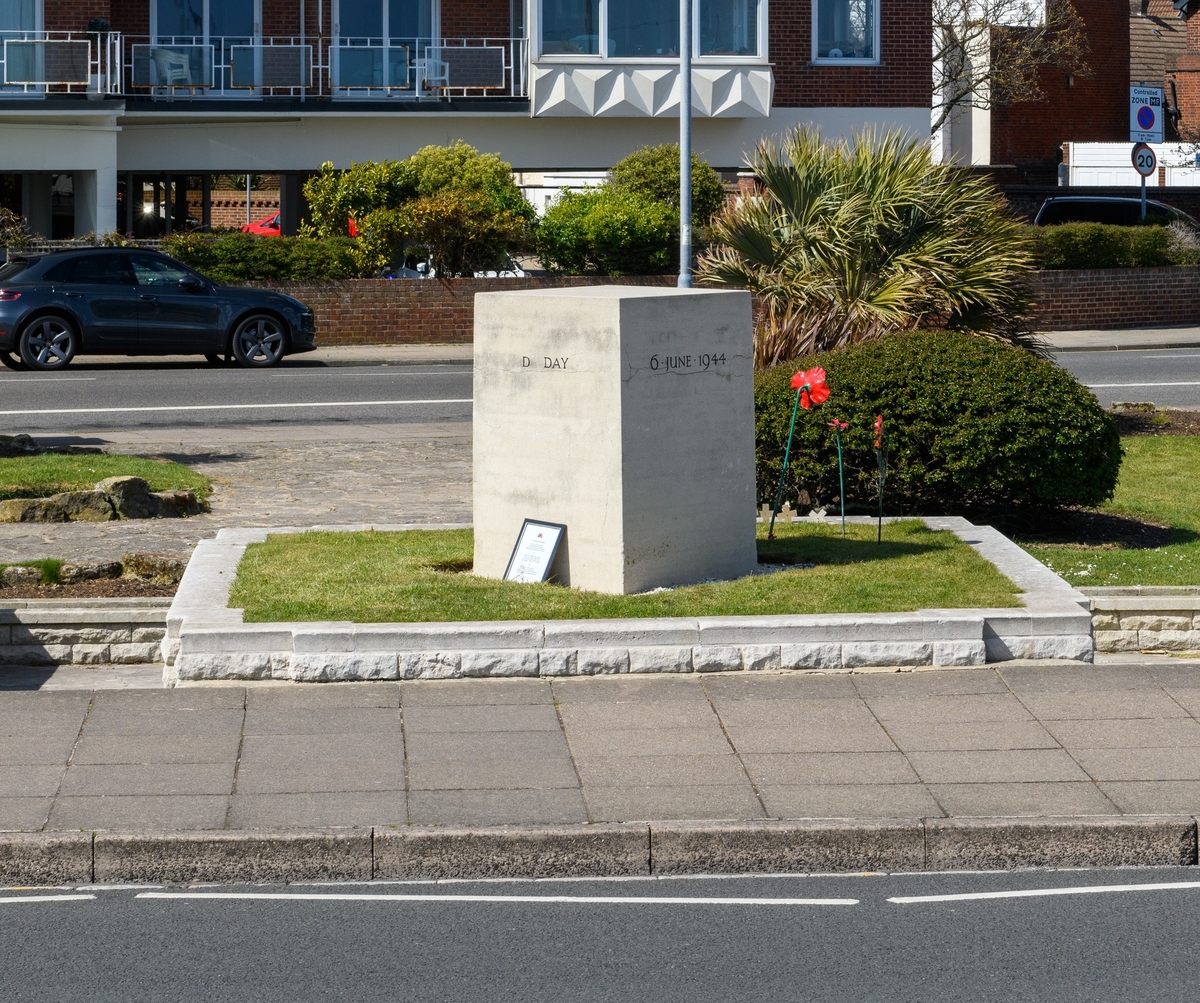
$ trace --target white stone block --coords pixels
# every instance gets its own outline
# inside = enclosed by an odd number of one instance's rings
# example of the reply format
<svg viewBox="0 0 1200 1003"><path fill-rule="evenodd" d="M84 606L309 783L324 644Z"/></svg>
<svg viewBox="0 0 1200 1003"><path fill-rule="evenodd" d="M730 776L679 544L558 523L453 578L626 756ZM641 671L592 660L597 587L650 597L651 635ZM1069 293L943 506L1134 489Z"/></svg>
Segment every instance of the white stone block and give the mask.
<svg viewBox="0 0 1200 1003"><path fill-rule="evenodd" d="M355 651L371 651L423 652L472 649L491 650L502 648L526 648L539 647L543 644L544 630L542 622L503 622L474 621L466 622L424 623L387 625L376 624L356 626L354 632Z"/></svg>
<svg viewBox="0 0 1200 1003"><path fill-rule="evenodd" d="M266 652L278 650L289 650L292 646L292 632L290 628L264 624L249 624L209 629L193 627L189 623L184 626L180 634L181 654L213 653Z"/></svg>
<svg viewBox="0 0 1200 1003"><path fill-rule="evenodd" d="M1120 615L1120 630L1185 632L1191 631L1193 618L1189 616L1178 616L1136 613Z"/></svg>
<svg viewBox="0 0 1200 1003"><path fill-rule="evenodd" d="M158 642L162 640L166 633L165 627L136 627L132 629L131 638L132 643L139 643Z"/></svg>
<svg viewBox="0 0 1200 1003"><path fill-rule="evenodd" d="M578 675L597 675L620 674L629 672L629 653L626 647L598 647L596 648L579 648L577 654Z"/></svg>
<svg viewBox="0 0 1200 1003"><path fill-rule="evenodd" d="M88 644L92 645L127 642L131 641L132 631L128 626L115 628L76 626L54 627L38 626L40 627L14 626L11 630L12 644Z"/></svg>
<svg viewBox="0 0 1200 1003"><path fill-rule="evenodd" d="M1118 614L1114 613L1093 613L1092 622L1094 631L1112 631L1120 629L1120 618Z"/></svg>
<svg viewBox="0 0 1200 1003"><path fill-rule="evenodd" d="M30 666L72 664L72 649L70 645L52 645L11 645L0 648L0 664Z"/></svg>
<svg viewBox="0 0 1200 1003"><path fill-rule="evenodd" d="M335 653L294 652L290 660L290 676L295 681L314 682L369 680L389 680L398 678L397 654L369 653Z"/></svg>
<svg viewBox="0 0 1200 1003"><path fill-rule="evenodd" d="M718 672L739 671L743 669L741 650L738 646L711 646L695 646L692 650L692 664L694 672Z"/></svg>
<svg viewBox="0 0 1200 1003"><path fill-rule="evenodd" d="M157 662L160 658L160 644L153 642L146 642L142 643L114 644L109 646L109 661L114 664L143 664Z"/></svg>
<svg viewBox="0 0 1200 1003"><path fill-rule="evenodd" d="M1200 650L1200 631L1192 630L1163 630L1159 631L1139 631L1139 646L1144 649L1159 648L1171 651L1195 651Z"/></svg>
<svg viewBox="0 0 1200 1003"><path fill-rule="evenodd" d="M399 673L401 679L441 679L460 678L462 674L461 656L456 652L402 652L399 656Z"/></svg>
<svg viewBox="0 0 1200 1003"><path fill-rule="evenodd" d="M293 650L298 653L343 653L355 651L355 637L353 625L348 623L328 624L305 623L292 628L291 633Z"/></svg>
<svg viewBox="0 0 1200 1003"><path fill-rule="evenodd" d="M105 644L76 644L71 646L71 664L107 664L110 660L110 653L109 646Z"/></svg>
<svg viewBox="0 0 1200 1003"><path fill-rule="evenodd" d="M1068 635L1043 635L1030 637L1000 638L1001 645L993 645L993 639L988 639L988 661L1000 661L1010 659L1064 659L1092 662L1094 654L1094 645L1091 635Z"/></svg>
<svg viewBox="0 0 1200 1003"><path fill-rule="evenodd" d="M934 641L933 648L932 664L940 666L959 666L982 665L986 663L987 657L986 646L982 639L975 641Z"/></svg>
<svg viewBox="0 0 1200 1003"><path fill-rule="evenodd" d="M271 677L271 656L269 652L225 653L206 652L190 654L181 652L176 658L173 666L175 678L180 681L210 679L259 679Z"/></svg>
<svg viewBox="0 0 1200 1003"><path fill-rule="evenodd" d="M812 643L808 644L781 644L781 667L790 670L836 670L842 668L842 645L838 643Z"/></svg>
<svg viewBox="0 0 1200 1003"><path fill-rule="evenodd" d="M560 569L570 586L610 593L634 593L661 586L746 575L756 566L753 383L750 296L744 292L625 286L591 287L477 294L474 318L474 521L476 574L501 577L525 517L568 525Z"/></svg>
<svg viewBox="0 0 1200 1003"><path fill-rule="evenodd" d="M844 668L894 666L915 666L932 664L932 643L907 641L901 642L877 642L871 641L847 643L842 646L842 660Z"/></svg>
<svg viewBox="0 0 1200 1003"><path fill-rule="evenodd" d="M692 647L656 646L631 646L628 651L630 673L686 673L692 671Z"/></svg>
<svg viewBox="0 0 1200 1003"><path fill-rule="evenodd" d="M1102 652L1138 651L1141 647L1139 640L1139 632L1135 630L1126 631L1106 629L1097 631L1094 635L1095 650Z"/></svg>
<svg viewBox="0 0 1200 1003"><path fill-rule="evenodd" d="M777 670L781 669L781 654L779 645L746 645L741 647L742 664L745 670L750 671Z"/></svg>
<svg viewBox="0 0 1200 1003"><path fill-rule="evenodd" d="M287 680L291 680L291 664L292 652L275 652L270 654L270 678L274 679Z"/></svg>
<svg viewBox="0 0 1200 1003"><path fill-rule="evenodd" d="M461 651L461 669L463 677L499 677L538 676L538 651L534 649L509 649L492 651Z"/></svg>
<svg viewBox="0 0 1200 1003"><path fill-rule="evenodd" d="M561 648L657 646L691 646L699 642L696 619L690 618L637 618L633 619L570 621L546 621L545 626L545 646Z"/></svg>
<svg viewBox="0 0 1200 1003"><path fill-rule="evenodd" d="M577 650L567 648L543 648L538 651L539 675L545 677L572 676L579 675Z"/></svg>

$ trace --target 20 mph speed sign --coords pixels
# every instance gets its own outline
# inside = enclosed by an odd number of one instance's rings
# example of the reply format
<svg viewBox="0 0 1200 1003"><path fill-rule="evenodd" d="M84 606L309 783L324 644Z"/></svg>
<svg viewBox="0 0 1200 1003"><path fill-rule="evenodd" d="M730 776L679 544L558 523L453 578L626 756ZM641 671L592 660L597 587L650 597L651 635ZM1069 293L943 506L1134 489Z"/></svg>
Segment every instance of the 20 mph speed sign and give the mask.
<svg viewBox="0 0 1200 1003"><path fill-rule="evenodd" d="M1151 176L1157 171L1157 161L1156 156L1152 148L1142 142L1134 146L1131 159L1134 168L1144 179Z"/></svg>

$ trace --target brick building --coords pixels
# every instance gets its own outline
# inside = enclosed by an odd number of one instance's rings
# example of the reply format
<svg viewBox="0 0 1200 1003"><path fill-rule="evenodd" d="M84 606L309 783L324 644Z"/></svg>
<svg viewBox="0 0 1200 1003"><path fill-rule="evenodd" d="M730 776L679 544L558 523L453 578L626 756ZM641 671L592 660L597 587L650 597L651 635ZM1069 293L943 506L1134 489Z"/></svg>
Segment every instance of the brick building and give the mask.
<svg viewBox="0 0 1200 1003"><path fill-rule="evenodd" d="M521 172L605 169L638 146L676 139L678 106L678 0L0 0L0 197L17 200L36 230L46 231L59 195L70 190L75 231L128 229L148 199L171 207L186 198L187 178L278 173L285 227L295 221L300 178L327 160L337 165L407 156L423 145L461 140L499 154ZM931 89L930 0L694 0L693 131L695 147L717 168L736 169L757 138L806 122L838 136L869 125L927 132Z"/></svg>
<svg viewBox="0 0 1200 1003"><path fill-rule="evenodd" d="M1200 16L1200 4L1194 0L1174 0L1175 11L1185 22L1185 47L1175 58L1173 70L1170 74L1168 83L1173 92L1178 113L1177 126L1180 139L1188 141L1200 141Z"/></svg>

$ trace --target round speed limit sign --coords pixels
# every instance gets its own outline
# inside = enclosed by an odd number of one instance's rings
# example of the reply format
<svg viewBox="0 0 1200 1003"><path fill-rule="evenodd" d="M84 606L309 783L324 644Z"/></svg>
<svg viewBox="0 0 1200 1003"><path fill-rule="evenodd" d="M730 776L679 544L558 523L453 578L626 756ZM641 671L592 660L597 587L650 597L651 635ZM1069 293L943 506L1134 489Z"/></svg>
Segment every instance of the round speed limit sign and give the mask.
<svg viewBox="0 0 1200 1003"><path fill-rule="evenodd" d="M1157 171L1157 158L1151 147L1143 143L1134 145L1131 158L1134 169L1144 178L1150 177Z"/></svg>

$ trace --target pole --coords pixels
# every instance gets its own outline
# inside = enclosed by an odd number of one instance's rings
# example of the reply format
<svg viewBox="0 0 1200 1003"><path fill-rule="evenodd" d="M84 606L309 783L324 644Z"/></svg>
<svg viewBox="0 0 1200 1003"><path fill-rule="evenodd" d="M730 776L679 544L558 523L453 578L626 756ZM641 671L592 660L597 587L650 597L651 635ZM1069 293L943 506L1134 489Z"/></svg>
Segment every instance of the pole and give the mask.
<svg viewBox="0 0 1200 1003"><path fill-rule="evenodd" d="M1144 221L1146 216L1147 207L1146 186L1146 179L1145 175L1141 175L1141 214L1140 218Z"/></svg>
<svg viewBox="0 0 1200 1003"><path fill-rule="evenodd" d="M692 96L691 79L692 0L680 0L680 188L680 244L678 288L689 288L693 287L692 272L692 224L691 141Z"/></svg>
<svg viewBox="0 0 1200 1003"><path fill-rule="evenodd" d="M772 511L772 515L767 540L774 540L773 528L783 494L787 471L790 460L790 454L801 395L803 388L797 390L785 453L778 491Z"/></svg>
<svg viewBox="0 0 1200 1003"><path fill-rule="evenodd" d="M246 193L246 226L251 225L251 175L247 173L245 177Z"/></svg>

